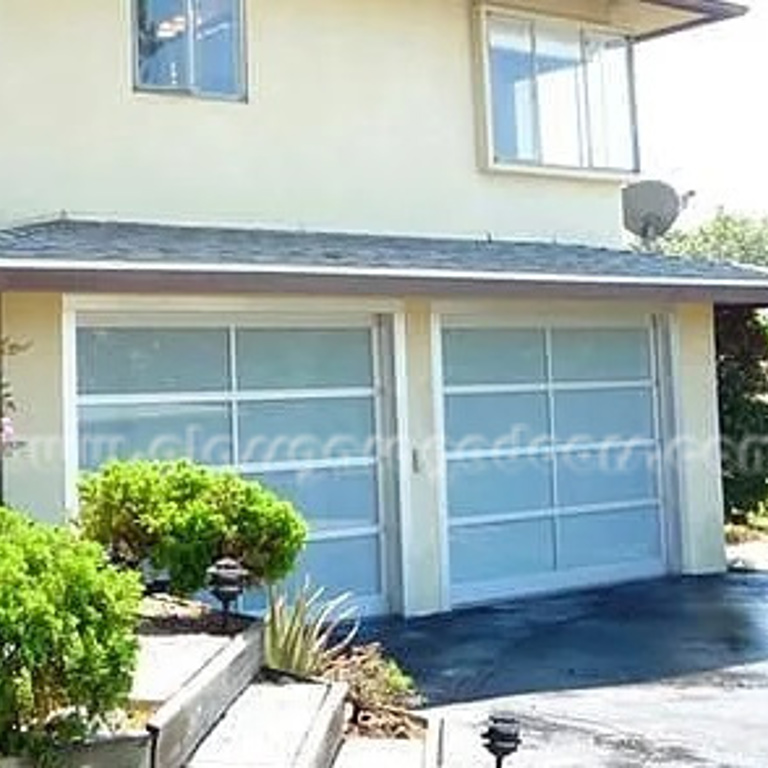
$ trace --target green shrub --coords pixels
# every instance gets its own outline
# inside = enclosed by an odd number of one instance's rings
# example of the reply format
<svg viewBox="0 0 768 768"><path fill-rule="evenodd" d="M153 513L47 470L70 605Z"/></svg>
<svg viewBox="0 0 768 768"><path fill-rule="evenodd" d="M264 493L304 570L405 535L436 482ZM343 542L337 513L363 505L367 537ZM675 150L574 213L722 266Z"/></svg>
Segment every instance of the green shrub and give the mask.
<svg viewBox="0 0 768 768"><path fill-rule="evenodd" d="M25 753L39 738L71 733L74 719L84 726L126 702L138 653L136 622L141 590L137 575L118 570L107 563L100 546L78 539L73 532L33 522L18 512L0 507L0 754Z"/></svg>
<svg viewBox="0 0 768 768"><path fill-rule="evenodd" d="M189 595L205 586L207 568L217 559L225 556L237 558L248 570L251 583L258 584L278 580L290 571L306 540L306 524L291 504L257 482L247 481L234 473L211 470L188 461L166 462L112 462L97 473L85 476L80 483L80 523L85 536L106 546L119 561L135 566L145 561L169 572L172 592Z"/></svg>

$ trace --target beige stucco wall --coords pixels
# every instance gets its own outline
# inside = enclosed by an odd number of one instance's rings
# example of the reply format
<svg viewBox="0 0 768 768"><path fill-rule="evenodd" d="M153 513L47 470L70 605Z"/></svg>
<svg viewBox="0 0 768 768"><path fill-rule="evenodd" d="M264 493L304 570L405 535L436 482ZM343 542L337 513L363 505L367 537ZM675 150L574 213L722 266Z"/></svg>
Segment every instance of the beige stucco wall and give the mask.
<svg viewBox="0 0 768 768"><path fill-rule="evenodd" d="M3 460L3 482L5 503L30 511L41 519L60 522L64 519L65 477L64 456L62 296L53 294L18 293L2 295L2 332L5 337L30 344L27 351L5 360L5 376L11 384L17 410L13 416L16 438L25 444Z"/></svg>
<svg viewBox="0 0 768 768"><path fill-rule="evenodd" d="M59 213L147 220L319 229L545 239L609 244L621 242L619 182L554 178L478 171L472 59L472 13L469 0L247 0L249 104L135 93L132 88L131 2L94 0L4 0L0 5L0 101L7 106L0 124L0 177L13 182L0 185L0 222ZM607 4L589 0L578 16L592 16Z"/></svg>
<svg viewBox="0 0 768 768"><path fill-rule="evenodd" d="M677 414L677 453L681 458L679 476L680 516L682 570L686 573L697 574L722 571L725 567L723 523L723 503L720 462L714 335L712 306L706 305L681 305L677 309L672 330L672 361L677 387L674 406Z"/></svg>

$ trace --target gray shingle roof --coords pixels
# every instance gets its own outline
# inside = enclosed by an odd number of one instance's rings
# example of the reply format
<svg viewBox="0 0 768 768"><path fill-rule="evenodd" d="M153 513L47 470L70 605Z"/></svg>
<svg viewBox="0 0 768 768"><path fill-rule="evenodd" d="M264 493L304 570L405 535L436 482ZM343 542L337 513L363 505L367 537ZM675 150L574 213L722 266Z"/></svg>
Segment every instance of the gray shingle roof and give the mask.
<svg viewBox="0 0 768 768"><path fill-rule="evenodd" d="M549 242L523 242L421 238L149 225L126 223L105 223L64 220L0 230L0 273L13 267L53 267L83 271L123 265L125 271L154 269L162 273L182 264L186 272L224 273L228 271L255 272L331 273L341 276L361 273L373 281L377 276L402 279L429 276L433 281L460 276L465 280L522 281L530 283L560 281L616 283L628 288L634 282L704 289L718 283L728 284L731 289L761 289L768 305L768 273L756 268L718 261Z"/></svg>

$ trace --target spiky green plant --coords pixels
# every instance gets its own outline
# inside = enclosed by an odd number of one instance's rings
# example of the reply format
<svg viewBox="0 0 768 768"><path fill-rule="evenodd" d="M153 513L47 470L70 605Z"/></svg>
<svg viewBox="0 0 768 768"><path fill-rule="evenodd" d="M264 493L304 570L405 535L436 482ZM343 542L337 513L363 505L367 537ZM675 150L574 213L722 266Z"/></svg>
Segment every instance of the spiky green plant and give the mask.
<svg viewBox="0 0 768 768"><path fill-rule="evenodd" d="M292 599L272 586L267 587L268 606L265 621L264 644L264 659L267 667L301 676L320 675L331 662L347 649L357 633L359 622L351 593L344 593L330 599L324 599L325 589L321 587L313 588L308 579L301 588L297 589ZM349 623L349 629L341 629Z"/></svg>

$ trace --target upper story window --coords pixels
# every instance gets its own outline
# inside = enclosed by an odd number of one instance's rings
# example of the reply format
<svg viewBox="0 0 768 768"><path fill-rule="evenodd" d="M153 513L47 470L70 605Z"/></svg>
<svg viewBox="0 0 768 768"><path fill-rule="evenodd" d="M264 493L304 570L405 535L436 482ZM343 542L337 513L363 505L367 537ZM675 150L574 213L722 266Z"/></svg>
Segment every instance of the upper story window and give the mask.
<svg viewBox="0 0 768 768"><path fill-rule="evenodd" d="M241 99L245 97L244 54L241 0L136 0L135 22L136 86L141 89L175 92L210 97Z"/></svg>
<svg viewBox="0 0 768 768"><path fill-rule="evenodd" d="M630 43L626 38L554 22L524 20L490 12L486 17L486 68L491 159L494 165L523 164L602 170L636 170L637 161L635 145Z"/></svg>

